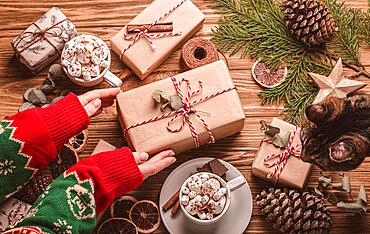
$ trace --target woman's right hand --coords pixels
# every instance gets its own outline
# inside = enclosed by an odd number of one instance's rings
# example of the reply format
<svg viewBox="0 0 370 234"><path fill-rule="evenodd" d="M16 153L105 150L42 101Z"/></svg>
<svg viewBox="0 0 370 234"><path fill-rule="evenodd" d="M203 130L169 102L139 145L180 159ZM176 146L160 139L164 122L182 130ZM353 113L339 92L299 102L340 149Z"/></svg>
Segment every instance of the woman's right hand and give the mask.
<svg viewBox="0 0 370 234"><path fill-rule="evenodd" d="M175 156L174 158L175 153L171 150L167 150L159 153L148 160L149 156L147 153L143 152L134 152L133 154L135 158L135 160L138 165L139 170L140 170L144 177L144 179L148 178L148 177L156 174L167 167L174 163L176 160Z"/></svg>

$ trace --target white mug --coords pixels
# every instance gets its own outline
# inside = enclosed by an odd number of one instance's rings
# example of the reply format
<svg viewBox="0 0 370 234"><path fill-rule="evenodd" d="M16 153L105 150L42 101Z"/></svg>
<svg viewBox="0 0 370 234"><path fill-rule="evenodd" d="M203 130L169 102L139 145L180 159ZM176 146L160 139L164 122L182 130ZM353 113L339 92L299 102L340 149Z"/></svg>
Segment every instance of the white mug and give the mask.
<svg viewBox="0 0 370 234"><path fill-rule="evenodd" d="M94 86L104 81L108 83L114 87L120 87L122 84L122 80L109 71L111 64L111 56L109 48L105 42L101 39L97 37L90 35L80 35L70 40L68 43L69 44L73 43L81 37L89 37L101 42L102 45L107 48L108 54L107 61L109 65L96 77L90 79L92 80L86 81L77 77L75 77L69 74L65 66L63 66L64 71L70 80L76 84L81 86L88 87ZM62 56L67 47L67 44L66 44L62 52Z"/></svg>
<svg viewBox="0 0 370 234"><path fill-rule="evenodd" d="M196 175L207 174L211 177L216 178L220 183L222 187L226 187L227 191L225 195L226 197L226 202L222 212L212 219L210 220L202 220L188 213L183 205L180 202L180 206L186 218L193 222L193 223L201 225L206 225L213 224L220 220L226 213L231 203L231 192L232 192L239 188L244 184L247 182L243 176L239 176L227 182L224 180L219 176L215 174L207 172L200 172L189 177L183 184L180 190L179 197L180 201L183 194L183 190L192 176Z"/></svg>

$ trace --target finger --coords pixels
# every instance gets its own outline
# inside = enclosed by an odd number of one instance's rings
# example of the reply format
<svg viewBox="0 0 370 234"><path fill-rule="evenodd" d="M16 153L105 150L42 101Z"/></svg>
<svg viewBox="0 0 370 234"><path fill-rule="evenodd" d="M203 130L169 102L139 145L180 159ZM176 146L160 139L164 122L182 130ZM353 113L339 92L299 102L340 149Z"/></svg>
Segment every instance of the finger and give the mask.
<svg viewBox="0 0 370 234"><path fill-rule="evenodd" d="M84 94L79 96L80 102L81 100L82 105L85 105L91 101L98 98L101 99L107 98L110 97L115 97L120 92L120 88L108 88L106 89L99 89L90 91Z"/></svg>
<svg viewBox="0 0 370 234"><path fill-rule="evenodd" d="M153 163L163 159L163 158L170 157L174 156L175 155L174 151L170 150L167 150L163 151L152 157L148 162Z"/></svg>
<svg viewBox="0 0 370 234"><path fill-rule="evenodd" d="M167 157L153 163L149 163L149 161L138 166L140 170L144 176L146 178L153 175L157 174L159 172L172 164L176 161L176 158L172 157Z"/></svg>
<svg viewBox="0 0 370 234"><path fill-rule="evenodd" d="M148 160L149 156L147 153L143 152L133 152L134 157L137 164L141 164L146 161Z"/></svg>
<svg viewBox="0 0 370 234"><path fill-rule="evenodd" d="M90 117L94 115L100 108L101 106L101 101L100 99L96 99L90 102L85 105L84 104L85 112L86 110L88 116Z"/></svg>

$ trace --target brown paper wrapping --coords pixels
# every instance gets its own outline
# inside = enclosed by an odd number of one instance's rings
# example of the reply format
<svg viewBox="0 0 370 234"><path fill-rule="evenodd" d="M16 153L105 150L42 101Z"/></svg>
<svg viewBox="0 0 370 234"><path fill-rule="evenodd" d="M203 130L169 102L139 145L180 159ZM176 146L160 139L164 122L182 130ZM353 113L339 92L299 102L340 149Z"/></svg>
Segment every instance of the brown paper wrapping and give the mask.
<svg viewBox="0 0 370 234"><path fill-rule="evenodd" d="M110 144L103 140L99 140L99 141L93 151L91 155L97 154L103 152L114 150L116 149L116 147Z"/></svg>
<svg viewBox="0 0 370 234"><path fill-rule="evenodd" d="M0 231L1 233L23 219L22 215L26 215L29 210L31 207L31 205L14 198L9 198L2 203L1 202L0 209ZM9 221L9 217L11 218Z"/></svg>
<svg viewBox="0 0 370 234"><path fill-rule="evenodd" d="M258 153L252 165L252 174L263 179L274 182L291 187L300 189L304 188L309 175L311 171L312 165L308 163L304 162L296 157L290 156L277 182L275 175L270 179L267 178L267 176L274 168L267 168L264 164L264 158L269 155L276 153L280 153L282 151L272 144L266 142L262 142ZM273 118L271 125L280 128L280 135L282 136L289 131L293 134L295 130L295 126L277 118ZM299 129L293 140L292 146L300 144ZM270 160L273 162L274 158Z"/></svg>
<svg viewBox="0 0 370 234"><path fill-rule="evenodd" d="M131 129L127 131L126 138L129 144L133 150L146 152L153 154L166 149L173 149L177 154L195 147L188 124L186 124L180 132L174 133L169 132L166 127L172 116L164 119L142 125ZM118 114L121 125L124 130L129 126L134 124L164 114L160 110L159 105L155 103L151 95L156 90L160 90L164 91L169 95L177 94L170 77L120 94L117 97L117 106ZM195 105L194 108L203 112L209 113L211 115L202 115L209 126L216 140L222 138L232 135L242 130L245 116L238 94L236 90L232 90L203 102ZM174 76L178 80L185 78L190 80L193 90L197 88L198 80L202 81L204 85L203 91L199 94L190 100L194 100L223 90L234 86L226 65L223 61L218 61ZM190 116L200 137L200 141L201 145L206 144L208 139L208 135L204 127L198 119L193 115ZM182 87L183 92L187 92L187 88L184 84ZM180 124L180 119L175 124Z"/></svg>
<svg viewBox="0 0 370 234"><path fill-rule="evenodd" d="M173 33L181 32L181 36L174 36L151 39L156 46L156 50L152 50L146 38L143 37L138 41L127 51L122 55L122 61L135 72L140 79L144 79L178 48L181 44L187 40L199 30L200 30L204 22L205 16L190 0L188 0L161 21L169 22L173 22ZM182 0L156 0L132 20L129 24L137 24L152 23ZM126 29L124 26L115 36L111 38L111 48L119 57L121 53L132 41L124 39L124 33Z"/></svg>
<svg viewBox="0 0 370 234"><path fill-rule="evenodd" d="M59 22L68 18L56 7L52 7L51 9L38 19L35 23L30 25L27 29L11 41L12 46L16 56L19 60L22 63L31 71L35 73L39 72L59 57L59 55L67 41L76 36L77 32L75 27L70 20L66 20L56 26L59 28L54 28L47 31L49 33L61 34L61 37L55 37L45 34L45 37L49 40L38 40L35 34L31 38L30 32L37 32L41 29L44 30ZM36 37L37 43L31 43ZM27 40L20 40L23 36ZM25 35L29 35L26 38Z"/></svg>

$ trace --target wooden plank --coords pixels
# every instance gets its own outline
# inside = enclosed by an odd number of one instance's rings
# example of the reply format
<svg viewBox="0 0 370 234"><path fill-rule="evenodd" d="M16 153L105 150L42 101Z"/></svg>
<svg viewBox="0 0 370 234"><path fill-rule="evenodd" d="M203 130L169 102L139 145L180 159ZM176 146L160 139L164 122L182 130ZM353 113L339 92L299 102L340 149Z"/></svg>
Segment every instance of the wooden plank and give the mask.
<svg viewBox="0 0 370 234"><path fill-rule="evenodd" d="M13 38L52 6L57 4L63 11L76 25L79 33L87 33L96 35L108 42L110 37L116 33L119 29L147 6L153 0L108 0L103 3L98 0L70 0L60 1L54 4L47 0L35 1L17 1L0 1L0 71L1 75L0 80L0 118L14 114L22 102L22 96L25 90L32 87L41 85L47 73L46 69L35 77L15 60L9 41ZM246 116L245 127L240 134L221 140L213 145L206 146L197 151L192 151L179 155L176 163L159 174L148 179L136 190L131 193L141 199L149 199L158 202L161 187L169 173L180 164L195 157L212 156L228 161L239 169L247 179L254 195L271 185L263 180L253 177L250 170L254 157L257 153L262 135L259 131L259 119L269 120L273 117L279 117L284 109L282 105L262 106L258 94L261 89L252 79L250 70L253 63L250 57L243 59L235 56L228 59L230 71L239 92ZM92 151L99 139L103 139L119 147L125 145L120 127L116 117L115 105L104 110L102 114L93 118L89 128L90 136L87 148L80 157L87 157ZM368 214L361 217L354 217L343 213L331 206L333 221L333 233L370 233L370 218ZM123 90L128 90L166 77L180 72L179 62L180 52L179 49L167 60L145 81L139 81L136 77L131 77L124 83ZM207 38L211 37L211 30L217 26L219 16L210 5L213 0L196 0L192 1L206 14L205 27L195 36ZM351 180L353 187L353 196L356 197L360 184L370 187L370 178L368 174L370 167L370 159L366 159L360 167L350 172ZM267 223L255 207L251 222L245 233L276 233L272 226ZM70 81L65 80L57 82L58 91L67 89L79 94L90 89L74 86ZM370 48L360 48L362 62L370 71ZM113 53L112 73L119 74L125 67ZM367 9L367 0L352 0L345 2L358 9ZM319 170L315 167L309 180L309 186L314 186L319 175ZM156 233L168 233L162 224ZM370 93L370 85L360 92L364 93ZM109 87L105 84L100 84L97 88ZM358 80L370 83L365 77ZM346 69L346 73L351 75L352 71ZM340 179L333 173L336 179Z"/></svg>

